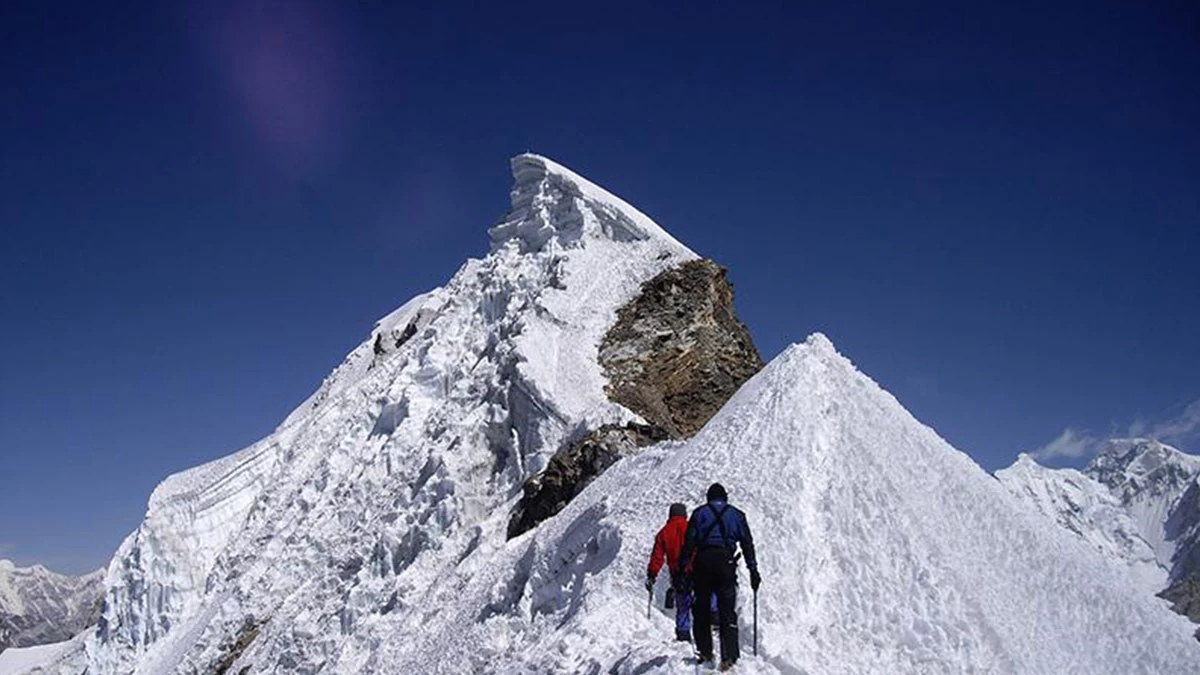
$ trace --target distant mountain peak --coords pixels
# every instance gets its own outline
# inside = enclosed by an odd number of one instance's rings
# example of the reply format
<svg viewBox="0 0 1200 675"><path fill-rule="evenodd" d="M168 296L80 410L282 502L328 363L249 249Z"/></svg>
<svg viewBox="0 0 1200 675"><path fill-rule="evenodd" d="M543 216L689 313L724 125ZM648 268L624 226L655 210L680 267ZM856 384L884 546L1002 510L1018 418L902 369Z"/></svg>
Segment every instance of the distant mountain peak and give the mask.
<svg viewBox="0 0 1200 675"><path fill-rule="evenodd" d="M103 569L76 576L56 573L39 564L20 568L10 560L0 560L0 652L9 646L22 647L40 645L68 639L95 621L102 591Z"/></svg>
<svg viewBox="0 0 1200 675"><path fill-rule="evenodd" d="M1140 438L1111 439L1104 443L1098 455L1084 468L1084 473L1108 486L1127 500L1141 498L1145 495L1156 496L1166 494L1178 495L1190 480L1200 472L1200 457L1184 453L1173 447L1155 440Z"/></svg>

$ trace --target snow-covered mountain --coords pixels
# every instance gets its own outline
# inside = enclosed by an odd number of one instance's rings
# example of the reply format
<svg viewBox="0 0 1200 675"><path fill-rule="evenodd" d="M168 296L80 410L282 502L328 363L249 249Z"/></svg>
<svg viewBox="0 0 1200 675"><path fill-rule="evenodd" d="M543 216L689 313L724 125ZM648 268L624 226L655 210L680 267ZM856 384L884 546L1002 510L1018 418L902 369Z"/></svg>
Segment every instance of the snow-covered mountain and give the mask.
<svg viewBox="0 0 1200 675"><path fill-rule="evenodd" d="M0 560L0 653L10 647L28 647L67 640L97 620L102 590L102 570L79 576L64 575L53 572L40 565L19 568L9 560Z"/></svg>
<svg viewBox="0 0 1200 675"><path fill-rule="evenodd" d="M1157 591L1191 571L1178 564L1177 553L1189 543L1187 535L1200 523L1200 513L1189 513L1190 499L1182 499L1200 476L1200 458L1156 441L1144 439L1117 439L1107 441L1093 460L1081 471L1043 467L1026 455L1021 455L1013 466L996 473L997 478L1014 493L1115 560L1133 567L1138 577L1154 581ZM1158 569L1157 575L1145 573L1148 565Z"/></svg>
<svg viewBox="0 0 1200 675"><path fill-rule="evenodd" d="M362 345L272 435L234 455L168 478L152 495L145 522L127 538L107 570L105 610L96 632L56 649L46 671L79 675L197 673L607 673L692 672L662 610L647 615L642 580L652 538L672 501L696 501L713 479L725 484L756 530L764 584L758 596L760 657L749 655L751 598L741 593L747 671L769 673L1196 673L1200 652L1187 623L1081 540L1028 507L906 411L818 335L785 351L749 381L689 440L695 417L671 414L671 401L696 399L675 389L677 374L629 353L629 345L666 344L664 358L703 375L723 362L697 357L700 342L643 311L647 292L669 299L682 293L672 275L698 257L630 205L546 158L525 154L513 160L512 209L491 232L491 253L466 263L446 286L416 297L380 321ZM566 502L511 530L509 524L533 477L597 432L639 434L665 406L675 437L636 452L624 452ZM617 345L609 338L621 316L636 339ZM659 390L638 384L640 372L663 382ZM747 356L737 337L720 348ZM741 382L722 375L696 382Z"/></svg>
<svg viewBox="0 0 1200 675"><path fill-rule="evenodd" d="M710 480L721 479L755 528L764 583L758 597L761 659L748 659L751 673L1191 673L1200 665L1200 647L1189 638L1191 627L1080 541L1022 505L977 465L912 417L894 398L853 367L822 335L786 350L740 390L695 438L680 447L660 447L614 466L556 518L456 581L456 611L439 613L417 643L397 642L387 650L387 662L420 672L468 672L499 663L498 672L690 672L675 650L662 646L670 618L658 614L643 622L637 601L645 547L660 524L660 512L671 499L687 494L698 500ZM743 627L753 614L745 589L741 598ZM462 649L461 645L483 645L483 652ZM486 598L487 612L475 609Z"/></svg>
<svg viewBox="0 0 1200 675"><path fill-rule="evenodd" d="M1160 562L1153 547L1146 540L1142 526L1133 516L1122 501L1108 487L1088 475L1073 469L1052 469L1039 464L1027 454L1021 454L1011 467L996 472L996 477L1014 494L1066 529L1082 538L1090 546L1116 565L1128 567L1132 578L1150 593L1156 593L1166 587L1168 579L1167 571Z"/></svg>
<svg viewBox="0 0 1200 675"><path fill-rule="evenodd" d="M1013 466L997 472L996 477L1017 497L1083 539L1117 567L1127 567L1133 579L1150 591L1170 598L1180 612L1200 621L1200 458L1156 441L1145 439L1118 439L1108 441L1083 471L1044 468L1027 455L1021 455Z"/></svg>
<svg viewBox="0 0 1200 675"><path fill-rule="evenodd" d="M1172 447L1156 441L1144 439L1109 440L1085 469L1086 473L1110 489L1132 516L1160 562L1168 569L1172 568L1179 532L1168 525L1179 499L1200 473L1200 457L1184 453Z"/></svg>
<svg viewBox="0 0 1200 675"><path fill-rule="evenodd" d="M381 644L422 624L422 617L445 603L443 578L505 541L504 521L524 482L542 469L555 451L594 428L644 420L608 398L597 352L604 333L646 280L698 257L631 206L546 158L526 154L513 160L515 182L509 214L491 230L492 251L483 259L468 261L445 287L420 295L380 321L371 336L272 435L236 455L169 478L153 493L145 523L122 545L107 574L107 609L86 653L91 673L166 672L211 668L244 647L265 665L290 672L323 669L355 672L376 658Z"/></svg>

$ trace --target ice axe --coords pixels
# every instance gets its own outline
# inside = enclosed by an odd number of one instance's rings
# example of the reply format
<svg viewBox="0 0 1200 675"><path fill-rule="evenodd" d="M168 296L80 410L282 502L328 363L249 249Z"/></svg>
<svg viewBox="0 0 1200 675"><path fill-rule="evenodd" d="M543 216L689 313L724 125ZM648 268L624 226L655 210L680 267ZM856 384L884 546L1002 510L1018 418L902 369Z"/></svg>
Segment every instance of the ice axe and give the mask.
<svg viewBox="0 0 1200 675"><path fill-rule="evenodd" d="M758 657L758 643L757 620L757 592L756 588L753 592L753 646L754 656Z"/></svg>

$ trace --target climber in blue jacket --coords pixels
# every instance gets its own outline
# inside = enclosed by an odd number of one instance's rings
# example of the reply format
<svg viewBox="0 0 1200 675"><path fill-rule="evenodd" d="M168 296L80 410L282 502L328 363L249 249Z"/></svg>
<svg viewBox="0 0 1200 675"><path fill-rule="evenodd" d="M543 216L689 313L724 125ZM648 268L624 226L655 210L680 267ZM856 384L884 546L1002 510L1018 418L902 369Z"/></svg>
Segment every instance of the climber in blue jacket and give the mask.
<svg viewBox="0 0 1200 675"><path fill-rule="evenodd" d="M717 598L722 670L730 669L739 658L738 627L736 607L737 561L739 545L749 571L752 589L756 592L761 582L752 535L745 514L729 504L726 490L720 483L714 483L707 489L706 504L695 509L691 514L680 559L686 573L690 578L697 598L706 598L715 590ZM698 602L693 605L693 628L696 648L702 663L713 660L713 648L711 630L711 611L708 602Z"/></svg>

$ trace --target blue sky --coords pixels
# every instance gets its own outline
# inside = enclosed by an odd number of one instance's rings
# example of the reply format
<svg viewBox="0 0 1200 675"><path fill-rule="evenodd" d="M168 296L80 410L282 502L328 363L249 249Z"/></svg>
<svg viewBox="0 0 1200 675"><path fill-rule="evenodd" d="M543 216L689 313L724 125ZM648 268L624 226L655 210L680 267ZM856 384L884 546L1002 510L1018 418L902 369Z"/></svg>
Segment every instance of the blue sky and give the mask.
<svg viewBox="0 0 1200 675"><path fill-rule="evenodd" d="M975 3L860 4L832 9L777 4L585 5L506 3L417 9L394 3L255 2L134 4L6 3L0 13L1 60L0 247L0 555L75 572L100 566L141 518L152 487L170 473L231 452L269 432L392 307L448 279L465 258L486 252L486 230L507 206L508 156L531 149L560 161L638 206L688 245L730 268L739 310L765 357L819 329L918 416L990 470L1010 463L1018 451L1049 447L1055 462L1082 462L1098 438L1135 431L1159 434L1195 452L1200 417L1200 188L1200 14L1193 4L1093 2L984 6Z"/></svg>

